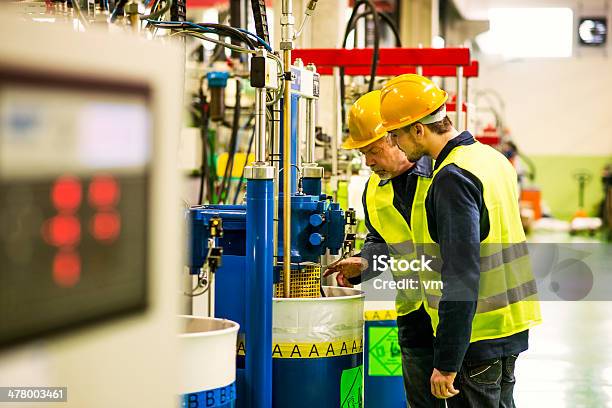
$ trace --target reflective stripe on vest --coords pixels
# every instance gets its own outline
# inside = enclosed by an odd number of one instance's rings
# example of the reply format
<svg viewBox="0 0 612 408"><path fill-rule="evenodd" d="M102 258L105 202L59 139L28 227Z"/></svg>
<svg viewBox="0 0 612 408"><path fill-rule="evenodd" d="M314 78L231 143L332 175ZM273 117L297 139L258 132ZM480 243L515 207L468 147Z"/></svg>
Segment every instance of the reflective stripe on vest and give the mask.
<svg viewBox="0 0 612 408"><path fill-rule="evenodd" d="M372 174L368 182L366 194L366 208L371 225L387 243L389 254L397 259L416 259L416 249L413 243L413 237L411 229L406 220L393 205L394 193L391 181L379 186L381 180L376 174ZM398 290L396 298L396 310L398 315L405 315L419 308L423 302L421 290ZM411 217L423 218L424 214L424 206L425 194L432 179L419 177L416 189L411 212ZM400 272L392 271L395 280L412 279L418 282L419 276L417 272Z"/></svg>
<svg viewBox="0 0 612 408"><path fill-rule="evenodd" d="M434 178L443 167L452 163L476 176L483 185L484 201L489 214L490 233L480 244L480 276L477 311L472 324L471 342L488 339L505 337L525 330L541 322L536 283L533 276L524 233L519 215L516 173L506 158L492 148L476 142L470 145L455 147L434 172ZM441 281L442 260L440 256L439 247L429 235L426 215L419 220L415 219L412 223L415 235L420 233L425 238L417 245L420 251L430 258L432 270L421 273L421 282ZM439 321L437 310L443 292L436 285L429 285L425 291L425 304L435 332Z"/></svg>

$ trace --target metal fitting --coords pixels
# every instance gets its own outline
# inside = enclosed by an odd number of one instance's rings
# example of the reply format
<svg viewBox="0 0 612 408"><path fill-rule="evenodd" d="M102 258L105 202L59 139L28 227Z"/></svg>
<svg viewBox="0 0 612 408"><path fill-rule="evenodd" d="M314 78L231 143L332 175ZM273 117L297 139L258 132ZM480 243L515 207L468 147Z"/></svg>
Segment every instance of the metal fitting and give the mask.
<svg viewBox="0 0 612 408"><path fill-rule="evenodd" d="M134 14L138 14L138 3L134 2L128 2L124 7L124 12L128 15Z"/></svg>
<svg viewBox="0 0 612 408"><path fill-rule="evenodd" d="M283 25L294 25L295 23L295 17L291 14L287 15L282 15L280 21L282 26Z"/></svg>
<svg viewBox="0 0 612 408"><path fill-rule="evenodd" d="M322 179L324 175L324 168L322 167L318 167L316 163L312 164L309 164L304 166L301 171L303 179L304 178L315 178Z"/></svg>
<svg viewBox="0 0 612 408"><path fill-rule="evenodd" d="M265 165L260 165L248 166L244 168L244 174L246 179L253 180L268 180L274 178L274 167L270 166L263 164Z"/></svg>

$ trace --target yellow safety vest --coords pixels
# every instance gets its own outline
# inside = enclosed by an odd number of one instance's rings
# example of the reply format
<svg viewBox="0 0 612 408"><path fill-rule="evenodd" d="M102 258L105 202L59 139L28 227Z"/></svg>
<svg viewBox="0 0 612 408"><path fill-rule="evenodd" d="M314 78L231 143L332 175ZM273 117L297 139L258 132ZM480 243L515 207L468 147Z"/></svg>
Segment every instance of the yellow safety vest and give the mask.
<svg viewBox="0 0 612 408"><path fill-rule="evenodd" d="M372 227L380 234L387 244L390 256L409 260L416 258L416 251L412 231L406 220L393 205L394 193L391 181L379 186L381 179L376 174L372 174L368 182L366 196L366 208ZM423 302L423 294L421 289L417 290L406 289L397 291L396 300L396 310L398 316L405 315L419 308ZM411 220L424 218L424 204L426 193L431 182L430 178L418 176L417 185L411 210ZM391 271L395 281L409 279L420 280L417 272L407 272Z"/></svg>
<svg viewBox="0 0 612 408"><path fill-rule="evenodd" d="M490 229L489 234L480 244L480 275L477 310L472 325L471 342L488 339L502 338L523 331L541 323L541 317L536 284L532 272L524 231L522 227L518 205L517 174L507 159L491 147L477 142L470 145L456 146L433 173L433 180L442 168L452 163L476 176L482 182L484 199L488 212ZM412 224L414 232L424 239L416 246L429 257L437 258L430 265L433 271L421 272L421 281L441 281L441 269L442 261L438 246L429 234L425 209L423 217L413 219ZM435 334L439 322L438 307L442 292L436 285L430 285L425 291L425 308L431 318Z"/></svg>

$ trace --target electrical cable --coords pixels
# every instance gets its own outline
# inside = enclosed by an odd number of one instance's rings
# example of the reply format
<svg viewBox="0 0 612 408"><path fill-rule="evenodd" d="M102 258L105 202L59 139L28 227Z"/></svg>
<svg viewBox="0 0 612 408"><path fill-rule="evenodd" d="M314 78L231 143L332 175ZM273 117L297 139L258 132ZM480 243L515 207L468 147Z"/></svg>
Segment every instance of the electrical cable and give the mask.
<svg viewBox="0 0 612 408"><path fill-rule="evenodd" d="M256 52L252 50L230 44L223 41L213 39L202 34L196 31L186 30L182 30L180 31L176 31L169 35L171 36L178 35L188 35L194 37L217 44L230 49L244 53L248 53L253 54Z"/></svg>
<svg viewBox="0 0 612 408"><path fill-rule="evenodd" d="M169 11L173 4L173 0L166 0L166 3L162 9L155 12L153 12L147 15L142 15L138 17L142 20L156 19L162 16L168 11Z"/></svg>
<svg viewBox="0 0 612 408"><path fill-rule="evenodd" d="M232 27L211 23L204 23L198 24L190 22L177 22L153 20L147 20L147 22L159 28L176 30L176 32L181 32L176 29L181 29L188 32L196 32L202 36L199 38L219 44L239 52L252 52L236 45L229 44L203 36L202 34L212 34L229 37L244 43L252 50L257 49L257 44L246 34Z"/></svg>
<svg viewBox="0 0 612 408"><path fill-rule="evenodd" d="M233 38L243 42L253 49L257 49L257 45L249 35L240 29L226 25L219 24L215 23L190 23L190 25L200 28L209 29L213 29L227 33ZM264 40L264 44L269 47L269 46ZM252 33L248 33L252 35Z"/></svg>
<svg viewBox="0 0 612 408"><path fill-rule="evenodd" d="M257 35L247 30L241 28L237 28L237 30L246 34L258 40L259 43L265 47L267 51L271 52L273 51L271 47L267 42Z"/></svg>
<svg viewBox="0 0 612 408"><path fill-rule="evenodd" d="M243 166L243 167L239 183L234 196L233 204L236 205L240 191L241 190L244 178L244 171L247 164L248 159L251 153L255 137L256 129L257 128L253 127L253 131L250 137L249 144L249 146L247 150L245 161L245 166Z"/></svg>

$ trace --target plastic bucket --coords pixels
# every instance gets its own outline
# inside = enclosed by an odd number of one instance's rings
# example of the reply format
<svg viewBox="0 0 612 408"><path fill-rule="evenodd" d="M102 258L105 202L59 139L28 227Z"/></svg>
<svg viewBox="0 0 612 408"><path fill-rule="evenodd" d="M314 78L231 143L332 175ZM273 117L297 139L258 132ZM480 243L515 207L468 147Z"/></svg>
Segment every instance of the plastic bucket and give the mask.
<svg viewBox="0 0 612 408"><path fill-rule="evenodd" d="M180 347L181 351L180 382L181 406L186 407L228 408L235 406L236 394L235 380L236 376L236 343L239 324L229 320L212 318L183 315L179 317L181 321Z"/></svg>

